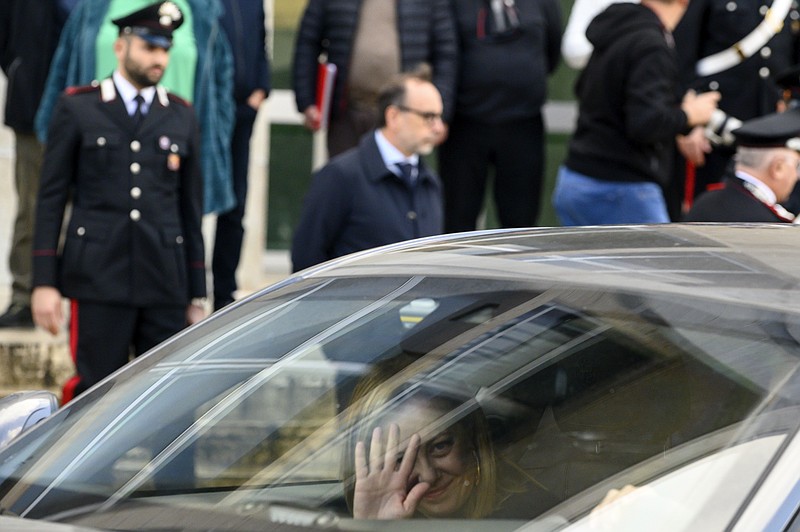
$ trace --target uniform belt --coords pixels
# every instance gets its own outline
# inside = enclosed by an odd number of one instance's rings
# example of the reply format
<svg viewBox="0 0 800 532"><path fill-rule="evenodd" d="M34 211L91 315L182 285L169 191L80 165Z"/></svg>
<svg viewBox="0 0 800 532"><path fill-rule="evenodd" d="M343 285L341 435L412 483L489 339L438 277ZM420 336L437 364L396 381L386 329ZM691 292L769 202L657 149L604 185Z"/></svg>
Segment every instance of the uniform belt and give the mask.
<svg viewBox="0 0 800 532"><path fill-rule="evenodd" d="M768 11L763 20L752 32L730 47L722 51L702 59L696 64L696 73L700 76L708 76L724 71L737 65L760 50L776 34L781 31L784 21L790 10L793 0L775 0L772 6Z"/></svg>

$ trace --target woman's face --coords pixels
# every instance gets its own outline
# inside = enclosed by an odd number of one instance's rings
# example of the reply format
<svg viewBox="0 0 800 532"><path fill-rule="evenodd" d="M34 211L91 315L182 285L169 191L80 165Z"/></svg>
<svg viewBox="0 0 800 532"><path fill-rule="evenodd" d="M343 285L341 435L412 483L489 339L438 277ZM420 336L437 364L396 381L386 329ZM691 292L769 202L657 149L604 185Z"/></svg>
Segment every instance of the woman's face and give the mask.
<svg viewBox="0 0 800 532"><path fill-rule="evenodd" d="M425 516L444 518L458 515L474 490L478 475L475 457L468 435L462 425L456 424L432 436L419 432L442 415L441 411L430 404L414 401L402 407L395 421L399 427L401 440L405 440L416 432L423 436L411 477L409 488L420 481L431 484L418 506L419 511Z"/></svg>

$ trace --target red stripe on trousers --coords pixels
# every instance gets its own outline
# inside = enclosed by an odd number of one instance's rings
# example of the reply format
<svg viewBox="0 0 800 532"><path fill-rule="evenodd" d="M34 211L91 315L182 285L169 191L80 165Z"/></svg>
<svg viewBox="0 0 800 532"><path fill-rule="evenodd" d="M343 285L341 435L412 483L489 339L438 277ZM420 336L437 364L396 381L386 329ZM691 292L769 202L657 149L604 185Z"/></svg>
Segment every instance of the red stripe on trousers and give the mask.
<svg viewBox="0 0 800 532"><path fill-rule="evenodd" d="M78 302L75 300L71 300L70 336L70 351L73 362L77 367L77 352L79 335L78 334L79 326L78 328L79 321ZM68 380L64 385L62 389L62 406L74 398L76 388L80 380L80 375L75 375Z"/></svg>

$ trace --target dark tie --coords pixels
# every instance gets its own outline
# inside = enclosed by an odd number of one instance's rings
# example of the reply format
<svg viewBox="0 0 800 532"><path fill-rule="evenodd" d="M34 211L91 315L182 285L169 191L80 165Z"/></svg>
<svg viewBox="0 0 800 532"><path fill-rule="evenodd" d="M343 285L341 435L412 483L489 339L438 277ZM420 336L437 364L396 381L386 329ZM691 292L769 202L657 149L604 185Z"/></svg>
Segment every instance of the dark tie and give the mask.
<svg viewBox="0 0 800 532"><path fill-rule="evenodd" d="M401 173L400 178L409 188L413 188L416 181L415 177L416 169L415 165L407 162L400 163L395 163Z"/></svg>
<svg viewBox="0 0 800 532"><path fill-rule="evenodd" d="M144 99L141 94L137 94L134 100L136 103L136 107L133 115L132 116L134 123L138 126L141 122L144 116L143 109Z"/></svg>

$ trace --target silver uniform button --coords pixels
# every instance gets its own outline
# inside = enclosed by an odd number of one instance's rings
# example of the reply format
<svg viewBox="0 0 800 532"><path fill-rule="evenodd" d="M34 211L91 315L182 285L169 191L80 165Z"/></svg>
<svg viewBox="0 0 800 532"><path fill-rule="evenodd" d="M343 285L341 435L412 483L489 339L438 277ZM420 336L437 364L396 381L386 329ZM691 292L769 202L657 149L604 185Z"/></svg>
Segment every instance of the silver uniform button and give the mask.
<svg viewBox="0 0 800 532"><path fill-rule="evenodd" d="M409 211L407 214L407 218L410 220L415 220L417 217L417 213L413 211Z"/></svg>
<svg viewBox="0 0 800 532"><path fill-rule="evenodd" d="M732 12L736 10L737 9L737 5L735 2L731 1L726 4L726 10L730 12Z"/></svg>
<svg viewBox="0 0 800 532"><path fill-rule="evenodd" d="M134 199L138 199L140 198L142 194L142 190L138 187L133 187L130 192L132 198Z"/></svg>
<svg viewBox="0 0 800 532"><path fill-rule="evenodd" d="M179 244L183 244L184 240L182 236L181 237L180 235L176 237L176 243Z"/></svg>
<svg viewBox="0 0 800 532"><path fill-rule="evenodd" d="M772 52L770 48L766 46L761 49L760 54L762 58L766 59L770 57Z"/></svg>
<svg viewBox="0 0 800 532"><path fill-rule="evenodd" d="M107 141L105 137L98 137L96 141L97 146L99 146L101 147L106 145Z"/></svg>
<svg viewBox="0 0 800 532"><path fill-rule="evenodd" d="M173 153L177 153L179 150L179 148L177 144L172 144L170 147L170 151Z"/></svg>
<svg viewBox="0 0 800 532"><path fill-rule="evenodd" d="M715 91L719 89L719 83L716 81L711 81L709 84L709 89L713 91Z"/></svg>
<svg viewBox="0 0 800 532"><path fill-rule="evenodd" d="M769 7L765 5L763 5L759 8L759 12L762 16L766 16L767 12L769 11Z"/></svg>
<svg viewBox="0 0 800 532"><path fill-rule="evenodd" d="M135 209L134 209L130 211L130 216L131 220L135 221L139 221L141 218L141 214L139 210Z"/></svg>
<svg viewBox="0 0 800 532"><path fill-rule="evenodd" d="M135 162L130 165L130 171L135 175L139 174L141 170L141 165Z"/></svg>
<svg viewBox="0 0 800 532"><path fill-rule="evenodd" d="M768 78L770 75L770 69L766 67L762 67L759 71L759 76L762 78Z"/></svg>
<svg viewBox="0 0 800 532"><path fill-rule="evenodd" d="M83 226L77 228L76 232L78 236L82 236L85 235L86 230L85 229Z"/></svg>
<svg viewBox="0 0 800 532"><path fill-rule="evenodd" d="M132 152L137 153L141 150L141 143L137 140L133 140L130 145L130 148Z"/></svg>

